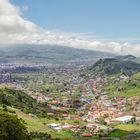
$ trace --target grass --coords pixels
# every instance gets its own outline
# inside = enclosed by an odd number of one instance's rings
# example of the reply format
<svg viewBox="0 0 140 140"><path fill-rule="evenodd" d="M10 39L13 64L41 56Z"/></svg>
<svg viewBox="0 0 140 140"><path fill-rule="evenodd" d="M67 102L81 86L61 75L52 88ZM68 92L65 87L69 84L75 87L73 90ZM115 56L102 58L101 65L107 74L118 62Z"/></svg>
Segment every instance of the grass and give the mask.
<svg viewBox="0 0 140 140"><path fill-rule="evenodd" d="M123 137L128 135L128 132L127 131L116 129L118 130L115 130L109 134L109 137Z"/></svg>
<svg viewBox="0 0 140 140"><path fill-rule="evenodd" d="M135 132L139 131L140 133L140 125L132 124L120 124L115 126L116 130L112 131L109 135L111 137L122 137L126 136L131 132Z"/></svg>
<svg viewBox="0 0 140 140"><path fill-rule="evenodd" d="M54 119L49 119L34 117L32 117L28 114L26 114L17 109L9 107L9 109L14 110L18 116L18 117L23 119L25 121L26 125L27 128L29 132L35 132L33 131L41 132L45 132L49 134L54 138L59 138L63 140L64 139L72 140L76 140L77 139L73 138L73 132L69 131L64 131L58 132L51 129L47 126L47 124L56 123L65 123L74 124L74 121L72 120L58 120L58 121Z"/></svg>
<svg viewBox="0 0 140 140"><path fill-rule="evenodd" d="M119 92L112 91L114 92L111 93L110 91L109 97L120 96L127 97L125 98L136 96L140 96L140 88L139 87L135 87L135 88L128 89L124 92L125 91Z"/></svg>
<svg viewBox="0 0 140 140"><path fill-rule="evenodd" d="M140 96L140 85L138 81L131 80L131 83L129 83L122 81L118 83L112 84L114 83L111 83L103 88L104 90L109 92L110 93L109 95L110 97L117 96L131 97L134 96ZM117 91L118 86L119 87L120 87L124 88L120 91ZM136 86L133 86L133 84L135 84L136 82Z"/></svg>
<svg viewBox="0 0 140 140"><path fill-rule="evenodd" d="M140 131L140 125L132 124L121 124L114 127L117 128L121 130L130 132L133 131Z"/></svg>
<svg viewBox="0 0 140 140"><path fill-rule="evenodd" d="M118 93L119 96L131 97L134 96L140 96L140 88L136 87L137 88L133 88L126 91L126 93L122 92Z"/></svg>
<svg viewBox="0 0 140 140"><path fill-rule="evenodd" d="M132 76L132 79L139 80L140 80L140 72L137 73Z"/></svg>
<svg viewBox="0 0 140 140"><path fill-rule="evenodd" d="M108 82L109 82L107 86L103 87L103 90L107 91L111 94L109 94L110 97L117 96L131 97L134 96L140 96L140 72L137 73L133 75L126 81L121 81L114 83L115 78L116 80L116 75L112 76L114 77L108 78ZM121 89L121 91L118 91L119 86Z"/></svg>

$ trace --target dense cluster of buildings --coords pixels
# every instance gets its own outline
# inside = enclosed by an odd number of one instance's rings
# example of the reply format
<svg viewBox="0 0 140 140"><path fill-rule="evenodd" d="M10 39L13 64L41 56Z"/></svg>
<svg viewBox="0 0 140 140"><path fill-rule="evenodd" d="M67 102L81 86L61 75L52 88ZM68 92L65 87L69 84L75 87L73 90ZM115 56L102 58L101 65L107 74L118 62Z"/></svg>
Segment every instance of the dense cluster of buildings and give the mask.
<svg viewBox="0 0 140 140"><path fill-rule="evenodd" d="M122 96L112 97L110 99L109 93L102 88L107 85L107 79L103 77L99 76L94 76L93 78L86 80L84 78L80 77L78 72L81 67L77 70L74 71L72 66L66 67L59 67L56 72L54 69L54 74L48 70L50 77L51 77L48 82L50 84L60 83L63 83L64 87L64 90L60 90L59 93L52 94L48 92L48 95L38 88L36 92L32 92L29 87L23 88L20 84L21 81L15 82L14 83L18 89L23 90L39 102L46 102L48 107L50 108L50 112L47 114L51 116L56 116L60 119L67 120L73 120L74 123L70 124L66 123L52 123L48 124L48 127L53 130L58 131L69 130L75 133L84 137L91 137L98 133L102 131L105 133L111 132L114 128L111 128L112 124L126 123L134 121L140 121L140 98L136 96L127 98ZM0 83L10 82L9 79L11 79L11 75L7 73L0 75ZM44 84L44 80L35 81L35 84L41 86ZM125 76L121 76L118 80L117 78L116 81L121 80L126 80L129 78ZM56 78L56 73L61 77L60 79Z"/></svg>
<svg viewBox="0 0 140 140"><path fill-rule="evenodd" d="M77 86L79 89L78 93L74 97L75 93L73 93L74 89L69 90L60 96L56 98L54 97L56 96L47 96L39 94L36 95L38 96L34 96L38 101L47 102L48 106L50 106L53 111L54 112L49 115L55 116L57 114L61 119L66 120L71 120L81 122L85 123L84 124L84 128L83 125L77 124L69 125L71 124L60 124L62 123L56 124L49 124L48 127L58 131L69 130L73 132L78 133L82 136L87 136L86 134L90 134L88 136L92 136L101 131L108 133L114 129L111 127L113 124L126 123L134 121L140 121L140 98L136 96L127 98L122 96L113 97L111 98L109 97L109 93L103 90L102 87L106 85L104 84L108 81L106 79L98 77L93 78L95 79L91 79L85 82L86 83L78 84ZM76 84L74 82L75 86L71 86L76 88ZM75 110L73 114L72 110ZM87 132L89 133L84 133Z"/></svg>

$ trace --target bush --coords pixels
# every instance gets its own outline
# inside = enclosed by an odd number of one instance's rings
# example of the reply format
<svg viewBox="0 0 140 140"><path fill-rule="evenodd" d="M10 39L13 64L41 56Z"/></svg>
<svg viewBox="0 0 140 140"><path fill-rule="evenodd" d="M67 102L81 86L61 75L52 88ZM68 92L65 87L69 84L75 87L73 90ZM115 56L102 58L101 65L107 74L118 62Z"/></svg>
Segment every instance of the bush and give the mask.
<svg viewBox="0 0 140 140"><path fill-rule="evenodd" d="M38 132L32 132L31 131L30 136L33 138L46 139L51 138L51 135L47 134L48 133Z"/></svg>
<svg viewBox="0 0 140 140"><path fill-rule="evenodd" d="M27 131L25 126L22 120L17 118L17 116L16 115L12 115L4 111L1 111L0 114L0 140L31 140L31 139L28 132Z"/></svg>

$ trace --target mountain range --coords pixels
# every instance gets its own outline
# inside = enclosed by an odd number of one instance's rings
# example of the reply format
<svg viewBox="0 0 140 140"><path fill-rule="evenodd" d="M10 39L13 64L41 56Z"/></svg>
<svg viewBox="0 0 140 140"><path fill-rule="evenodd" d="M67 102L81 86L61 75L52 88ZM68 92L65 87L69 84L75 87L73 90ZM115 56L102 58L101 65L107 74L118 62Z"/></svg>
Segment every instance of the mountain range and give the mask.
<svg viewBox="0 0 140 140"><path fill-rule="evenodd" d="M6 47L1 46L0 49L0 63L10 63L29 64L35 63L38 64L49 64L47 63L56 64L62 64L78 62L84 63L90 62L94 62L98 60L99 58L103 58L110 57L114 56L114 54L96 51L86 50L73 48L62 46L36 45L19 45L17 46L4 46Z"/></svg>

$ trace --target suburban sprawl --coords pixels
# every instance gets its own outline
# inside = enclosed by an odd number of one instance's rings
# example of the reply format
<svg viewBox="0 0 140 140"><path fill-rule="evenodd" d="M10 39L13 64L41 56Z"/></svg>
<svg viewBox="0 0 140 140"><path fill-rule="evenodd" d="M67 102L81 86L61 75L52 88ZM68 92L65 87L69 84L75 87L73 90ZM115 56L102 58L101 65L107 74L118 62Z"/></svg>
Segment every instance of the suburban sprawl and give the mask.
<svg viewBox="0 0 140 140"><path fill-rule="evenodd" d="M69 140L88 139L112 139L116 138L117 140L140 139L140 68L140 64L133 61L129 61L130 58L137 59L133 56L130 55L120 59L116 58L118 57L97 60L93 63L86 63L82 64L77 62L75 63L69 63L60 65L56 64L52 65L48 64L30 64L2 63L0 65L1 74L0 75L0 100L1 110L7 111L11 114L16 114L18 117L23 119L29 132L33 135L33 139L39 139L39 137L47 136L48 139L65 139ZM131 65L136 65L135 70L131 69ZM110 63L114 63L114 65L109 66ZM123 59L127 57L127 61Z"/></svg>

